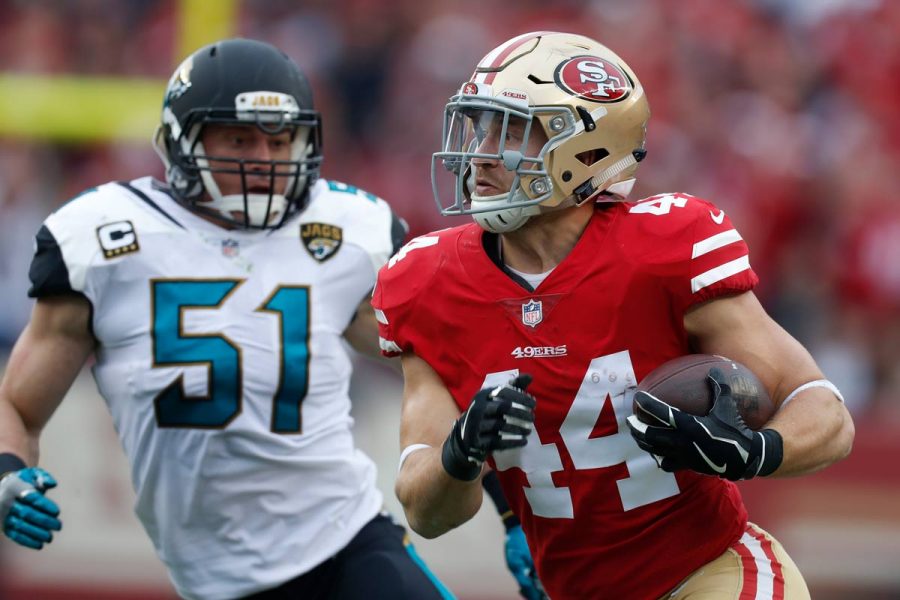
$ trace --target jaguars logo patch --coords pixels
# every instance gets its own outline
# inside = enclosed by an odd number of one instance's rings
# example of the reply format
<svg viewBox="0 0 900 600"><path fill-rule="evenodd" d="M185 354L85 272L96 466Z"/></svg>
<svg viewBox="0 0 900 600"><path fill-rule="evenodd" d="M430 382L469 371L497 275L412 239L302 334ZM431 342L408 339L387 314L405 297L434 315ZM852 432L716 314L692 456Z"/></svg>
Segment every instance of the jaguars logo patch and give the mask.
<svg viewBox="0 0 900 600"><path fill-rule="evenodd" d="M336 254L341 246L342 242L342 228L330 224L314 222L315 223L303 223L300 227L300 236L304 246L313 258L322 263Z"/></svg>

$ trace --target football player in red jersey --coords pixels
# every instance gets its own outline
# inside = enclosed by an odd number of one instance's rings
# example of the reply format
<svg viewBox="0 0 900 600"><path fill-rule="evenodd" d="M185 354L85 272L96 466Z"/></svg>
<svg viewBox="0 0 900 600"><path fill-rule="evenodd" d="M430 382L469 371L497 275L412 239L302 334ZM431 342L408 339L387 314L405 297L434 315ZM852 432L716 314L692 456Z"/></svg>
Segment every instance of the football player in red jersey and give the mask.
<svg viewBox="0 0 900 600"><path fill-rule="evenodd" d="M521 520L543 585L551 598L809 598L806 583L780 543L749 521L734 479L807 474L841 459L849 453L855 429L835 387L826 380L807 351L767 315L752 291L758 280L750 266L747 246L725 213L712 203L684 194L666 194L626 203L644 147L649 108L643 88L630 68L609 49L584 36L538 31L519 36L490 51L446 108L442 150L434 155L432 174L436 199L443 215L472 214L476 223L435 232L412 240L381 269L373 300L385 354L402 356L405 384L401 434L402 455L396 490L412 527L426 537L436 537L470 519L483 498L478 483L489 466L496 471L514 512ZM744 363L761 378L780 410L761 431L750 431L737 416L731 391L718 372L709 374L717 402L708 417L689 417L647 394L635 394L636 382L661 363L687 353L716 353ZM633 398L652 424L647 426L631 417Z"/></svg>

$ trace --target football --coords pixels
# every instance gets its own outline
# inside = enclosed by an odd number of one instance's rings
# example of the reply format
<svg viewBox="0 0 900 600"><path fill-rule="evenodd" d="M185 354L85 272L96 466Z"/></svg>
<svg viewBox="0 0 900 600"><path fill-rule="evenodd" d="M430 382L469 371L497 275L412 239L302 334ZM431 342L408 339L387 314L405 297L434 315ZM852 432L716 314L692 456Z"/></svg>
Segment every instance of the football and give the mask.
<svg viewBox="0 0 900 600"><path fill-rule="evenodd" d="M660 365L650 373L638 384L637 389L646 392L685 412L696 415L706 415L712 407L713 399L711 387L707 377L710 368L720 368L731 386L738 409L745 423L753 430L759 430L774 414L774 406L762 382L744 365L721 356L702 354L693 354L676 358ZM633 409L638 418L643 417L634 405Z"/></svg>

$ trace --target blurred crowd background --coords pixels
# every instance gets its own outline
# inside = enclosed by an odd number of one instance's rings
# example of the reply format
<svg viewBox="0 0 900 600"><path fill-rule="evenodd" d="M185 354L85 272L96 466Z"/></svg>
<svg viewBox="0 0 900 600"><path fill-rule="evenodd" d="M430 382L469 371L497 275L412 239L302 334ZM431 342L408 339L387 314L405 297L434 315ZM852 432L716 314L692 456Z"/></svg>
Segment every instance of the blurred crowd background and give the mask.
<svg viewBox="0 0 900 600"><path fill-rule="evenodd" d="M713 200L726 210L750 244L753 265L763 280L758 296L782 324L816 353L857 413L878 412L900 420L900 101L900 2L869 0L593 0L465 0L450 2L419 0L246 0L239 2L236 34L266 40L284 49L310 74L325 122L326 176L358 185L387 199L417 234L451 223L437 214L430 192L429 155L439 147L442 106L488 50L520 32L543 29L581 32L605 42L632 66L646 88L653 112L648 133L648 159L640 168L635 197L678 190ZM167 79L177 62L177 2L128 0L3 0L0 15L0 72ZM0 346L9 345L24 324L30 308L22 293L31 250L29 239L47 213L82 190L108 180L162 173L159 160L145 141L63 144L48 141L0 138L0 276L6 309L0 315Z"/></svg>
<svg viewBox="0 0 900 600"><path fill-rule="evenodd" d="M443 106L484 54L510 37L531 30L571 31L594 37L612 48L636 71L649 97L652 112L647 141L648 156L640 168L634 198L677 190L710 199L726 210L751 247L751 263L763 281L756 293L772 315L811 350L826 373L841 388L858 423L858 438L900 426L900 4L889 0L362 0L243 0L235 2L232 33L275 43L309 73L325 125L325 176L354 184L387 199L417 234L457 223L439 216L430 194L430 154L439 148ZM178 41L181 3L176 0L0 0L0 74L158 80L160 88L182 57ZM85 188L113 179L163 174L159 160L150 148L151 126L141 138L78 139L0 132L0 354L8 350L28 318L31 303L25 296L33 234L50 211ZM68 98L58 96L51 103L65 108Z"/></svg>

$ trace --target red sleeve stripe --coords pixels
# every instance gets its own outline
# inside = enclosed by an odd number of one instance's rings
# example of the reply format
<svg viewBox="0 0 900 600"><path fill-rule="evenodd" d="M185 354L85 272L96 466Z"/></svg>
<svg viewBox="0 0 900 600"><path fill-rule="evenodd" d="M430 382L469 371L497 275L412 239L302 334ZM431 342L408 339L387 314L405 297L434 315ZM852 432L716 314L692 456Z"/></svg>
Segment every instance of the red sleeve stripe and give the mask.
<svg viewBox="0 0 900 600"><path fill-rule="evenodd" d="M736 259L728 262L707 271L691 279L691 285L692 293L695 293L702 289L743 271L750 269L749 258L748 254Z"/></svg>
<svg viewBox="0 0 900 600"><path fill-rule="evenodd" d="M771 541L761 532L748 525L747 529L739 541L733 548L740 556L743 573L743 580L739 600L781 600L785 599L784 580L782 566L774 553Z"/></svg>
<svg viewBox="0 0 900 600"><path fill-rule="evenodd" d="M742 240L741 236L734 228L714 235L698 242L693 245L692 259L703 255L725 246Z"/></svg>

